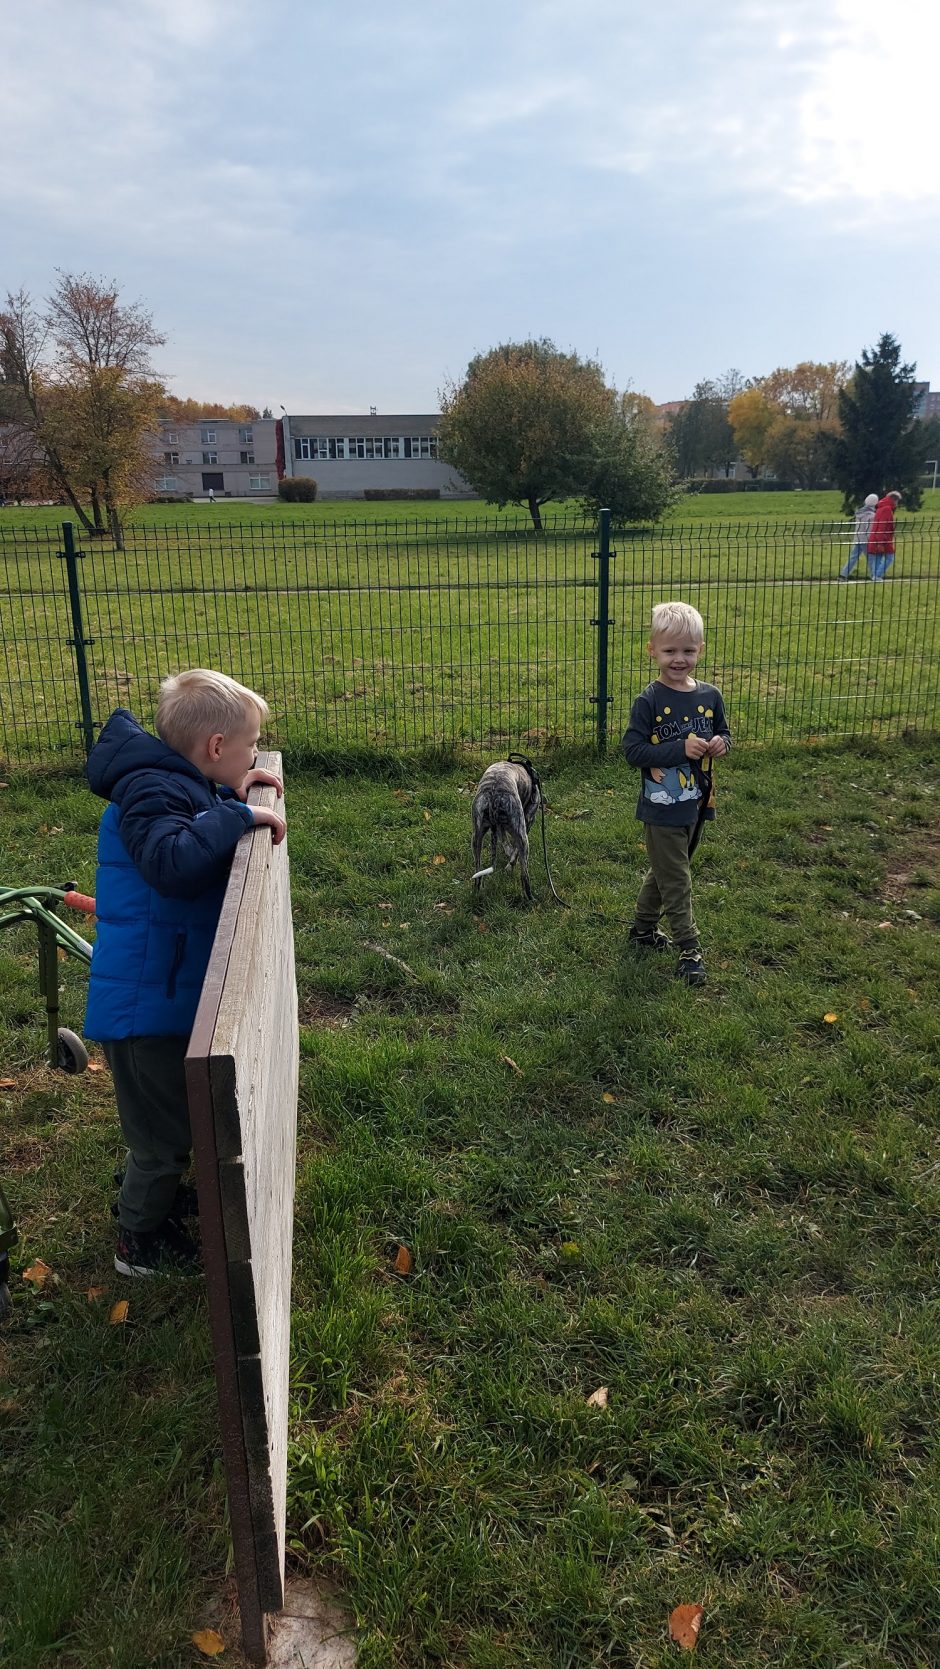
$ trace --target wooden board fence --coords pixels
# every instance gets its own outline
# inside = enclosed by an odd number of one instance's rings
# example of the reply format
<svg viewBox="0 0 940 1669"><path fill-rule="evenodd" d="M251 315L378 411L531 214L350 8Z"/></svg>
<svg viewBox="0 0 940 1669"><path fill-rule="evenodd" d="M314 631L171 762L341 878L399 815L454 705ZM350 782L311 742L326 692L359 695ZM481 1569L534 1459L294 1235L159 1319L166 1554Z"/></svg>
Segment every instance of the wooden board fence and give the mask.
<svg viewBox="0 0 940 1669"><path fill-rule="evenodd" d="M245 1651L254 1664L266 1661L267 1616L283 1607L284 1581L291 1267L299 1047L287 841L276 848L266 827L244 836L237 849L186 1060L203 1247L235 1565ZM276 807L273 788L254 788L248 803ZM281 775L280 754L260 755L259 764Z"/></svg>

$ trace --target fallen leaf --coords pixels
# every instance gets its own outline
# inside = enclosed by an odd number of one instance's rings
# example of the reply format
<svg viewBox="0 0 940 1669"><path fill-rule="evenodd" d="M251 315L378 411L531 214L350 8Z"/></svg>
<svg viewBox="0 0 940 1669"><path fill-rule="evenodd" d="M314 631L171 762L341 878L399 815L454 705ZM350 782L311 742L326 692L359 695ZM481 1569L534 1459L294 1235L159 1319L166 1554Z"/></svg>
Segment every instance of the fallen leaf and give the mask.
<svg viewBox="0 0 940 1669"><path fill-rule="evenodd" d="M513 1059L507 1055L502 1055L500 1058L503 1063L507 1065L520 1077L524 1075L523 1071Z"/></svg>
<svg viewBox="0 0 940 1669"><path fill-rule="evenodd" d="M105 1071L105 1066L101 1063L90 1059L87 1066L87 1070L92 1073L99 1073Z"/></svg>
<svg viewBox="0 0 940 1669"><path fill-rule="evenodd" d="M607 1408L609 1400L609 1388L605 1386L601 1386L587 1398L587 1405L600 1408Z"/></svg>
<svg viewBox="0 0 940 1669"><path fill-rule="evenodd" d="M483 934L487 934L490 932L490 928L488 924L480 919L476 917L476 928L479 933Z"/></svg>
<svg viewBox="0 0 940 1669"><path fill-rule="evenodd" d="M405 1246L401 1245L396 1256L394 1267L397 1273L401 1275L407 1275L412 1271L413 1265L413 1258L409 1249Z"/></svg>
<svg viewBox="0 0 940 1669"><path fill-rule="evenodd" d="M863 997L860 1001L859 1006L862 1011L867 1012L871 1009L871 1002L867 997Z"/></svg>
<svg viewBox="0 0 940 1669"><path fill-rule="evenodd" d="M610 1091L604 1091L602 1097L602 1101L607 1104L616 1104L616 1098Z"/></svg>
<svg viewBox="0 0 940 1669"><path fill-rule="evenodd" d="M705 1608L700 1604L684 1604L676 1607L671 1614L669 1624L670 1636L674 1643L687 1650L695 1650L697 1644Z"/></svg>
<svg viewBox="0 0 940 1669"><path fill-rule="evenodd" d="M890 920L884 920L877 924L879 930L890 929L893 925Z"/></svg>
<svg viewBox="0 0 940 1669"><path fill-rule="evenodd" d="M14 1399L0 1399L0 1419L12 1419L18 1416L20 1412L20 1406Z"/></svg>
<svg viewBox="0 0 940 1669"><path fill-rule="evenodd" d="M4 781L0 781L0 790L9 788L8 782Z"/></svg>
<svg viewBox="0 0 940 1669"><path fill-rule="evenodd" d="M431 813L426 808L423 813L424 820L427 822L431 822Z"/></svg>
<svg viewBox="0 0 940 1669"><path fill-rule="evenodd" d="M23 1272L22 1279L33 1284L38 1288L42 1288L52 1275L53 1271L44 1261L37 1259Z"/></svg>
<svg viewBox="0 0 940 1669"><path fill-rule="evenodd" d="M382 910L391 910L393 906L392 902L379 902L378 908Z"/></svg>
<svg viewBox="0 0 940 1669"><path fill-rule="evenodd" d="M834 1024L838 1019L838 1013L830 1011L823 1015L824 1021L828 1024Z"/></svg>
<svg viewBox="0 0 940 1669"><path fill-rule="evenodd" d="M436 866L445 864L447 860L445 854L435 854L432 859L432 864Z"/></svg>
<svg viewBox="0 0 940 1669"><path fill-rule="evenodd" d="M119 1300L112 1305L109 1314L109 1324L116 1325L124 1323L127 1319L129 1311L129 1300Z"/></svg>
<svg viewBox="0 0 940 1669"><path fill-rule="evenodd" d="M92 1287L87 1290L87 1301L90 1305L94 1303L105 1295L106 1291L106 1287Z"/></svg>
<svg viewBox="0 0 940 1669"><path fill-rule="evenodd" d="M217 1631L210 1629L196 1631L191 1637L193 1643L202 1654L209 1657L213 1657L224 1653L225 1649L224 1641Z"/></svg>
<svg viewBox="0 0 940 1669"><path fill-rule="evenodd" d="M12 1078L4 1078L0 1080L0 1088L5 1089L11 1089L16 1088L16 1080Z"/></svg>
<svg viewBox="0 0 940 1669"><path fill-rule="evenodd" d="M393 796L400 801L407 801L411 797L409 793L401 789L395 789L393 792Z"/></svg>
<svg viewBox="0 0 940 1669"><path fill-rule="evenodd" d="M566 1258L577 1258L580 1254L580 1246L578 1242L574 1241L561 1242L560 1251L562 1256Z"/></svg>

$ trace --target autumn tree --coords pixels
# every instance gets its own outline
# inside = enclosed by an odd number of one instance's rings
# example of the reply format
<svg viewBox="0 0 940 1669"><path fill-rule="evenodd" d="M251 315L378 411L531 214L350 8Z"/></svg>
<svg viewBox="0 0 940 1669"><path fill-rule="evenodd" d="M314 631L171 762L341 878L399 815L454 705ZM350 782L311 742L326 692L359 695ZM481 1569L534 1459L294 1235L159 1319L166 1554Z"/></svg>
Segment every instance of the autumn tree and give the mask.
<svg viewBox="0 0 940 1669"><path fill-rule="evenodd" d="M607 385L599 364L559 350L547 338L501 345L471 360L462 384L451 384L441 395L442 415L438 439L440 457L455 467L483 498L499 507L518 502L528 507L534 529L542 530L541 509L547 501L579 496L591 501L607 483L616 484L625 504L629 502L629 483L637 451L617 404L618 396Z"/></svg>
<svg viewBox="0 0 940 1669"><path fill-rule="evenodd" d="M269 408L263 414L253 405L245 403L226 404L212 401L203 402L190 398L183 398L169 394L164 391L159 414L162 419L182 425L197 423L206 417L246 424L258 420L264 415L271 417Z"/></svg>
<svg viewBox="0 0 940 1669"><path fill-rule="evenodd" d="M579 495L585 511L596 515L603 506L609 508L615 521L635 520L656 521L681 494L673 479L673 460L656 420L654 403L646 396L629 392L611 396L609 419L595 428L592 439L592 458L585 483Z"/></svg>
<svg viewBox="0 0 940 1669"><path fill-rule="evenodd" d="M53 487L71 505L87 533L100 535L119 526L120 509L145 497L155 479L156 461L151 439L164 392L150 362L150 353L164 342L141 305L121 303L116 285L84 275L60 273L52 294L41 312L24 290L9 296L0 318L0 362L7 386L15 389L18 405L17 428L31 441Z"/></svg>
<svg viewBox="0 0 940 1669"><path fill-rule="evenodd" d="M850 369L846 362L802 362L791 368L780 368L753 383L730 401L728 411L736 449L754 472L765 466L781 479L792 481L803 487L817 486L828 478L831 440L839 428L838 399Z"/></svg>
<svg viewBox="0 0 940 1669"><path fill-rule="evenodd" d="M720 378L703 380L696 384L691 397L671 419L668 428L668 436L675 455L676 469L680 480L702 475L707 469L725 467L737 457L728 415L729 402L745 384L738 370L731 370Z"/></svg>
<svg viewBox="0 0 940 1669"><path fill-rule="evenodd" d="M830 453L832 477L843 493L844 509L851 512L871 490L883 493L895 488L903 493L905 508L918 509L922 499L924 462L937 441L934 425L921 423L914 415L916 365L902 363L900 345L890 333L884 333L873 350L864 349L849 384L839 392L840 435L833 440Z"/></svg>

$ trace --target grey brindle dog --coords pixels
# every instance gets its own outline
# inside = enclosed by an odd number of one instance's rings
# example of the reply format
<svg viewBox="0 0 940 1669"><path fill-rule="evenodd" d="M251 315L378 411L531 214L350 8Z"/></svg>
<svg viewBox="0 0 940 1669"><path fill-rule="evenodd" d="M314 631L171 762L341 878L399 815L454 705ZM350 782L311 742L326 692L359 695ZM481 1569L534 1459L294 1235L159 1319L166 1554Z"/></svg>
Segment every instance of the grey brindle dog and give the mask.
<svg viewBox="0 0 940 1669"><path fill-rule="evenodd" d="M500 844L508 860L507 869L518 863L523 894L529 901L533 897L528 874L529 843L528 833L542 801L539 786L525 766L509 761L498 761L488 767L478 783L471 806L473 856L476 873L473 878L474 890L480 890L485 876L494 870ZM481 869L482 848L487 833L491 843L491 860L488 868Z"/></svg>

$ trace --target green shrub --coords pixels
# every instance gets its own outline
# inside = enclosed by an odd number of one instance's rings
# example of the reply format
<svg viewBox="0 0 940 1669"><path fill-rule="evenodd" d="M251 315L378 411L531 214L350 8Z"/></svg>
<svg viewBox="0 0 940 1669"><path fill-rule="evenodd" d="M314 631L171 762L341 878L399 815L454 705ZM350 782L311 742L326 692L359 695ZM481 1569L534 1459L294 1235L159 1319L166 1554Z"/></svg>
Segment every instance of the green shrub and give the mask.
<svg viewBox="0 0 940 1669"><path fill-rule="evenodd" d="M188 504L193 502L193 493L161 493L157 492L150 497L149 502L157 504Z"/></svg>
<svg viewBox="0 0 940 1669"><path fill-rule="evenodd" d="M388 489L371 488L363 490L363 499L369 501L426 500L439 500L441 495L439 488L410 488Z"/></svg>
<svg viewBox="0 0 940 1669"><path fill-rule="evenodd" d="M282 501L311 503L316 500L318 492L318 483L312 478L303 476L283 477L278 484L278 496Z"/></svg>

